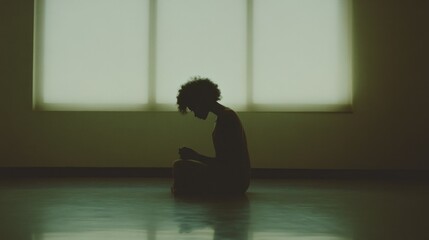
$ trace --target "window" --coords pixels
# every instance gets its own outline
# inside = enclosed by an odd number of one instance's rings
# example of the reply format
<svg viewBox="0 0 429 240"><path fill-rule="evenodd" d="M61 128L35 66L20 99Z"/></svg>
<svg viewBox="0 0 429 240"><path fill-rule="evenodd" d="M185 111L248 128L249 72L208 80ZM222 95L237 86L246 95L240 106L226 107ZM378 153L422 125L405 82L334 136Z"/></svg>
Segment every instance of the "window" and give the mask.
<svg viewBox="0 0 429 240"><path fill-rule="evenodd" d="M130 0L36 0L35 9L34 76L34 109L57 110L174 110L177 91L190 77L197 75L210 78L220 86L223 98L221 102L238 110L275 111L342 111L350 108L352 96L350 17L348 0Z"/></svg>

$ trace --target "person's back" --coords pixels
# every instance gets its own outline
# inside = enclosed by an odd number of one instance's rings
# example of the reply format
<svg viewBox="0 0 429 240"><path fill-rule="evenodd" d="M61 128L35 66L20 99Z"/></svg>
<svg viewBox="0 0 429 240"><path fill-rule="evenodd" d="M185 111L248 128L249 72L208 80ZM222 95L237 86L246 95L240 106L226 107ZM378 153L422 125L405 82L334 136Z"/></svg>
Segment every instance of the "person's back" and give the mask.
<svg viewBox="0 0 429 240"><path fill-rule="evenodd" d="M216 154L217 163L216 170L218 175L214 177L218 178L216 189L220 191L224 190L229 191L245 192L249 184L250 176L250 162L247 144L246 136L240 120L235 112L229 108L225 108L218 116L215 128L213 131L212 136L214 146Z"/></svg>

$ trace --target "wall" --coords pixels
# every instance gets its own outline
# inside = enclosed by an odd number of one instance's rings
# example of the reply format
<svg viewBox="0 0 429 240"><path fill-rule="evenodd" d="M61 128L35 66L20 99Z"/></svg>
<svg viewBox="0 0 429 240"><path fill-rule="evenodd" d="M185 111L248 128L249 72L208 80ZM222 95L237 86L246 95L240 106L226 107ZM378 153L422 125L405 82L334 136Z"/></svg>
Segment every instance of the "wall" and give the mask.
<svg viewBox="0 0 429 240"><path fill-rule="evenodd" d="M428 1L410 0L354 0L354 109L352 113L257 113L247 112L239 113L247 133L253 167L266 168L351 169L429 169L429 109L426 105L429 101L428 47L428 36L429 8ZM211 133L214 122L213 115L206 121L195 119L191 115L183 116L174 112L32 112L32 34L33 0L0 0L0 6L0 147L0 167L13 166L162 167L168 167L177 156L177 148L183 145L192 147L208 155L212 154Z"/></svg>

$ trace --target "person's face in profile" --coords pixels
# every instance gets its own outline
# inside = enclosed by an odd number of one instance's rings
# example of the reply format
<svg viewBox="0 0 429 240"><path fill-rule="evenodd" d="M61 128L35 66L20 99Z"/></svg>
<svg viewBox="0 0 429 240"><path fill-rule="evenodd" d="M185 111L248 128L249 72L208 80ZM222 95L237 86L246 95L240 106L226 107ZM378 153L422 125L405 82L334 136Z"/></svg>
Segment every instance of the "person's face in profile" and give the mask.
<svg viewBox="0 0 429 240"><path fill-rule="evenodd" d="M198 118L203 120L207 119L209 112L209 108L204 104L196 104L187 107L194 113L194 116Z"/></svg>

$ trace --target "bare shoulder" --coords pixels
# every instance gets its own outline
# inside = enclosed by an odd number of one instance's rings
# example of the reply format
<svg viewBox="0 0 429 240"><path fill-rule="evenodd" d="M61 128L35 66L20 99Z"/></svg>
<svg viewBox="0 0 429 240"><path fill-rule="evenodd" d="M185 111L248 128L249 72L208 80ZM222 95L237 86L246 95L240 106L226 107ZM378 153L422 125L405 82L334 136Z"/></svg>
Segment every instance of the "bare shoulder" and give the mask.
<svg viewBox="0 0 429 240"><path fill-rule="evenodd" d="M229 108L225 108L222 112L221 114L221 118L230 119L238 118L238 117L237 113L233 110Z"/></svg>
<svg viewBox="0 0 429 240"><path fill-rule="evenodd" d="M218 121L219 123L227 125L241 125L239 118L236 112L233 110L229 108L225 108L221 115L219 116Z"/></svg>

